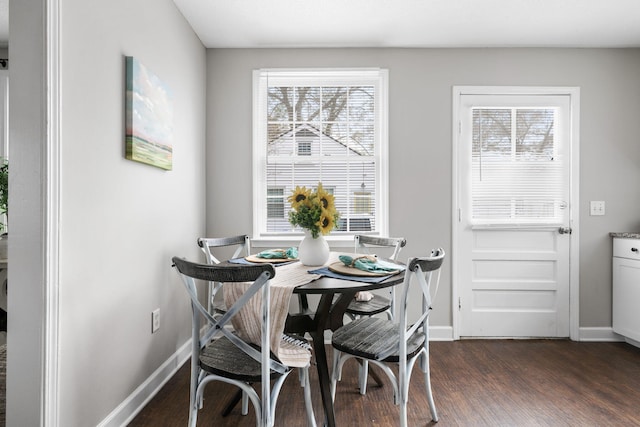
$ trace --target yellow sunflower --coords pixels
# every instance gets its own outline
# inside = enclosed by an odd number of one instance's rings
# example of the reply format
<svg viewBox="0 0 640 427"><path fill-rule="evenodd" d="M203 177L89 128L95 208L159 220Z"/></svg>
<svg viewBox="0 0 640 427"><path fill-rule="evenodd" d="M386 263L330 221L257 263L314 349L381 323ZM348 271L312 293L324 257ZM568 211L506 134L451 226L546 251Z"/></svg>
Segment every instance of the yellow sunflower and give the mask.
<svg viewBox="0 0 640 427"><path fill-rule="evenodd" d="M307 189L306 187L302 187L296 186L295 190L293 191L291 196L287 199L291 205L292 208L297 209L301 206L307 204L311 194L311 190Z"/></svg>
<svg viewBox="0 0 640 427"><path fill-rule="evenodd" d="M316 224L323 235L329 234L335 227L335 215L323 209L321 214L320 219Z"/></svg>
<svg viewBox="0 0 640 427"><path fill-rule="evenodd" d="M318 183L317 196L320 202L323 209L327 211L332 212L335 208L335 197L324 190L321 183Z"/></svg>

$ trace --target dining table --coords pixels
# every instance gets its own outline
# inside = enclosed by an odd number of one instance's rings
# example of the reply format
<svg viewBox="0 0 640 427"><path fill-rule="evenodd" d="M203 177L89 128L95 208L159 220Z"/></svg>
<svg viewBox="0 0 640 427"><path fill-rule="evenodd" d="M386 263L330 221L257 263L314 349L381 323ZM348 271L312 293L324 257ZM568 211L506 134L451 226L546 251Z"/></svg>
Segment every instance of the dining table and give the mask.
<svg viewBox="0 0 640 427"><path fill-rule="evenodd" d="M364 292L391 287L402 283L404 279L404 264L392 262L399 269L386 274L365 274L360 271L344 275L343 270L337 271L330 268L337 265L340 255L359 256L340 252L331 252L327 262L320 266L304 266L298 261L260 259L255 255L228 261L234 263L272 262L276 268L276 275L271 281L271 300L272 336L278 336L282 333L298 336L303 336L307 333L311 336L315 355L318 378L325 418L325 425L331 427L336 425L334 405L330 390L330 373L324 339L326 330L334 331L343 325L343 319L347 308L358 292ZM300 312L291 312L289 303L294 294L299 296L300 304ZM308 299L310 295L320 296L318 304L313 310L308 307ZM228 413L241 397L238 393L223 412ZM272 339L272 350L280 357L277 341ZM375 373L371 372L378 383L380 382Z"/></svg>

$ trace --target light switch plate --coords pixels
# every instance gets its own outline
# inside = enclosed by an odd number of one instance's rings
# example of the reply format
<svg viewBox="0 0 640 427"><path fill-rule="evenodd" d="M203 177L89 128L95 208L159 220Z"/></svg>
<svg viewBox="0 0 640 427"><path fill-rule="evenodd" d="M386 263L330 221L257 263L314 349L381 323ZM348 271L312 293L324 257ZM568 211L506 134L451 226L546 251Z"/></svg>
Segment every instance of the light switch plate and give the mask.
<svg viewBox="0 0 640 427"><path fill-rule="evenodd" d="M605 215L605 201L591 201L590 204L590 215L593 216L601 216Z"/></svg>

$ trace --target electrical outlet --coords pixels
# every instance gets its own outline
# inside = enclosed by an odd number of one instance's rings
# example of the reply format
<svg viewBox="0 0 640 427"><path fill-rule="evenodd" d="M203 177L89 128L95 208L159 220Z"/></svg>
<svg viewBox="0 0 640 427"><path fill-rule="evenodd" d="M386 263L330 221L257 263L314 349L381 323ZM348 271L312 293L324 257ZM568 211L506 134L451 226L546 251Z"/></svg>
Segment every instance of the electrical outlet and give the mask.
<svg viewBox="0 0 640 427"><path fill-rule="evenodd" d="M591 201L590 204L590 215L593 216L601 216L605 215L605 202L603 201Z"/></svg>
<svg viewBox="0 0 640 427"><path fill-rule="evenodd" d="M158 331L160 327L160 309L158 308L153 311L152 312L152 333L154 333Z"/></svg>

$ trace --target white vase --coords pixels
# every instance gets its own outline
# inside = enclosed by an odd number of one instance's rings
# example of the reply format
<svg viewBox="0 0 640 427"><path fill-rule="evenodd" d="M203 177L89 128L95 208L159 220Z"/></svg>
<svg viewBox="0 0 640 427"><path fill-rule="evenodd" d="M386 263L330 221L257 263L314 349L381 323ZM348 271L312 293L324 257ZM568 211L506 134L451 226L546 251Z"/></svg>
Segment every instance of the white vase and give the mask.
<svg viewBox="0 0 640 427"><path fill-rule="evenodd" d="M329 246L323 235L320 234L317 238L313 238L310 231L304 229L305 236L300 243L298 250L298 258L303 265L310 266L320 266L325 264L329 257L330 251Z"/></svg>

